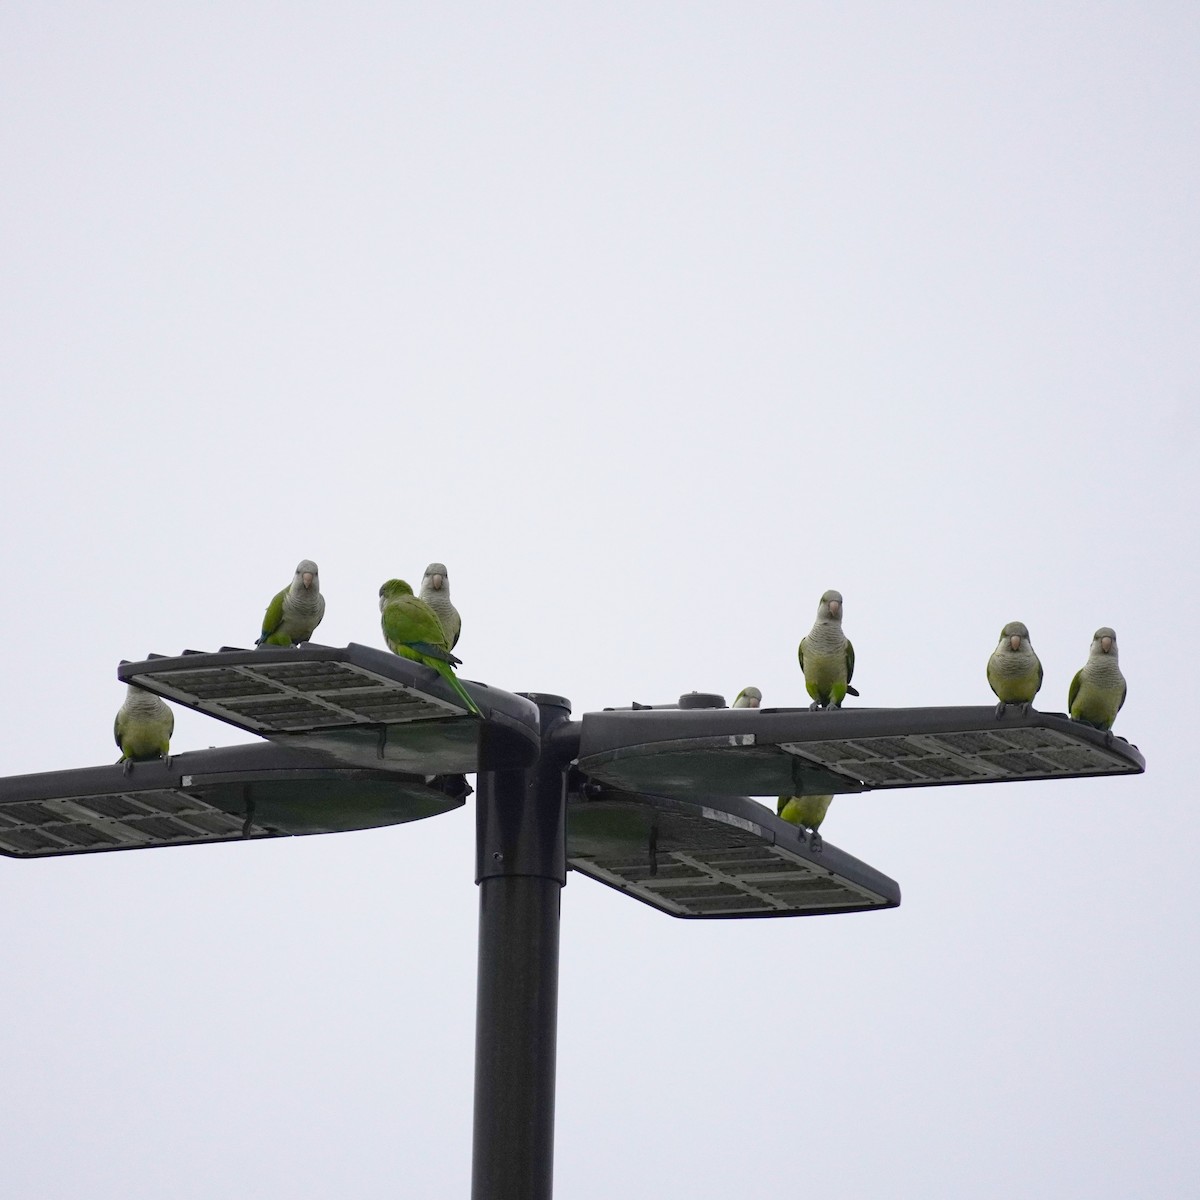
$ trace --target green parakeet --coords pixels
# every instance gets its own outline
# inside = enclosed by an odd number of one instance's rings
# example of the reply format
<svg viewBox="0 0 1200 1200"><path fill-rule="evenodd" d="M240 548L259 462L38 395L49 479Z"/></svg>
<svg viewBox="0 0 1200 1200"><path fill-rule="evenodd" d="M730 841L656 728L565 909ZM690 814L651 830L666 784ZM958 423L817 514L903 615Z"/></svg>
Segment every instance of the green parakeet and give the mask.
<svg viewBox="0 0 1200 1200"><path fill-rule="evenodd" d="M261 635L255 645L294 646L309 641L324 615L325 601L319 590L319 578L317 564L310 560L303 560L297 566L293 580L289 586L276 594L268 606L263 621Z"/></svg>
<svg viewBox="0 0 1200 1200"><path fill-rule="evenodd" d="M831 803L833 795L814 795L786 796L779 797L777 804L777 813L782 819L811 832L810 845L813 850L819 850L823 843L818 831Z"/></svg>
<svg viewBox="0 0 1200 1200"><path fill-rule="evenodd" d="M127 775L135 762L158 758L169 759L169 742L174 726L174 713L163 700L149 691L128 684L126 697L116 716L114 723L114 739L122 753L118 763L123 763Z"/></svg>
<svg viewBox="0 0 1200 1200"><path fill-rule="evenodd" d="M434 611L442 625L450 650L456 646L461 630L461 622L460 615L450 599L448 575L445 565L440 563L430 563L425 570L419 598L423 601Z"/></svg>
<svg viewBox="0 0 1200 1200"><path fill-rule="evenodd" d="M1028 628L1020 621L1007 623L1002 629L998 646L989 659L987 666L987 680L999 700L996 711L998 718L1007 704L1020 705L1026 714L1042 684L1043 674L1042 666L1030 643Z"/></svg>
<svg viewBox="0 0 1200 1200"><path fill-rule="evenodd" d="M738 693L731 707L736 708L757 708L761 707L762 693L757 687L750 686L743 689Z"/></svg>
<svg viewBox="0 0 1200 1200"><path fill-rule="evenodd" d="M800 642L798 656L805 680L806 689L812 700L811 709L838 708L846 695L859 696L858 691L850 686L855 662L853 646L843 633L841 624L843 605L842 595L837 590L828 590L820 598L817 617L811 630Z"/></svg>
<svg viewBox="0 0 1200 1200"><path fill-rule="evenodd" d="M1071 718L1105 731L1110 730L1126 698L1127 686L1118 664L1118 649L1113 628L1103 627L1095 631L1086 663L1074 676L1069 689L1068 710Z"/></svg>
<svg viewBox="0 0 1200 1200"><path fill-rule="evenodd" d="M380 589L381 623L386 643L393 652L431 668L444 678L472 714L483 715L455 676L452 667L462 661L451 654L444 630L436 614L424 601L413 595L410 585L402 580L395 579L385 582Z"/></svg>

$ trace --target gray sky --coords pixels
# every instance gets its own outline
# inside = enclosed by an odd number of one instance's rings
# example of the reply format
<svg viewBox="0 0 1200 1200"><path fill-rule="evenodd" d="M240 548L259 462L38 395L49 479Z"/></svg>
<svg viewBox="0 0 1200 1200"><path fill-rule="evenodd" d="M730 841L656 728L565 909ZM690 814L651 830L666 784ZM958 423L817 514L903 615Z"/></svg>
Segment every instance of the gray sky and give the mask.
<svg viewBox="0 0 1200 1200"><path fill-rule="evenodd" d="M1 471L8 654L3 774L112 762L117 660L253 641L264 606L304 555L317 559L328 604L321 642L379 644L377 585L444 559L463 618L463 674L512 690L557 691L585 709L758 684L770 705L805 701L794 649L826 587L843 591L864 705L990 703L983 669L1004 621L1024 619L1047 672L1039 707L1059 711L1097 625L1115 626L1131 692L1116 727L1148 756L1145 777L867 795L834 801L826 838L901 881L896 911L793 921L679 923L575 876L564 891L556 1177L560 1197L800 1195L1113 1198L1183 1195L1195 1182L1197 832L1189 656L1196 639L1199 10L1193 5L418 5L36 5L0 9L0 384L9 416ZM476 899L472 807L410 827L329 837L32 862L0 860L6 1071L0 1110L0 1161L13 1196L105 1198L465 1196L470 1168ZM176 750L246 740L234 730L180 712Z"/></svg>

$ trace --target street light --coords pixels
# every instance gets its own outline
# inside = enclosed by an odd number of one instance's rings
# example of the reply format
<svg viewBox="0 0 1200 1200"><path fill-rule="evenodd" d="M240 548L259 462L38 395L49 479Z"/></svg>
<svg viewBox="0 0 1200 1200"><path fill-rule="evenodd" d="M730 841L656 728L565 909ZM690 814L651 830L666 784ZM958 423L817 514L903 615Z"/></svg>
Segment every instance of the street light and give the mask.
<svg viewBox="0 0 1200 1200"><path fill-rule="evenodd" d="M868 790L1138 773L1146 766L1138 750L1125 740L1055 714L1007 706L1001 716L990 706L888 709L858 708L811 712L807 709L668 709L616 710L584 714L578 770L595 781L687 798L698 790L727 794L780 795L862 792Z"/></svg>
<svg viewBox="0 0 1200 1200"><path fill-rule="evenodd" d="M820 851L811 850L803 833L761 804L745 797L695 796L688 800L664 796L635 794L588 783L569 795L567 814L568 864L576 871L672 916L691 918L773 917L812 915L896 907L900 902L900 889L893 880L826 842Z"/></svg>
<svg viewBox="0 0 1200 1200"><path fill-rule="evenodd" d="M462 776L427 779L382 771L337 767L324 756L260 744L192 752L137 764L129 774L114 765L0 778L0 854L24 858L337 832L404 823L462 808L469 790Z"/></svg>
<svg viewBox="0 0 1200 1200"><path fill-rule="evenodd" d="M342 765L359 765L425 774L464 773L529 765L539 757L538 709L525 698L475 683L469 689L485 719L471 717L454 692L433 669L388 652L352 643L343 649L320 646L250 650L225 649L215 653L185 653L177 658L154 656L143 662L121 662L117 676L178 703L280 744L327 752Z"/></svg>
<svg viewBox="0 0 1200 1200"><path fill-rule="evenodd" d="M673 916L696 919L800 916L894 908L901 898L896 882L830 844L816 842L749 797L1139 773L1146 766L1135 746L1057 715L990 707L840 710L726 709L720 696L691 692L674 705L593 712L571 721L569 700L545 693L515 694L463 680L481 715L470 714L435 671L401 657L353 644L193 653L120 664L117 677L265 738L269 744L196 752L134 766L129 775L113 766L0 779L0 855L31 857L337 831L401 823L460 808L469 790L463 775L477 774L476 873L480 902L473 1163L473 1200L539 1200L551 1196L560 900L568 868Z"/></svg>

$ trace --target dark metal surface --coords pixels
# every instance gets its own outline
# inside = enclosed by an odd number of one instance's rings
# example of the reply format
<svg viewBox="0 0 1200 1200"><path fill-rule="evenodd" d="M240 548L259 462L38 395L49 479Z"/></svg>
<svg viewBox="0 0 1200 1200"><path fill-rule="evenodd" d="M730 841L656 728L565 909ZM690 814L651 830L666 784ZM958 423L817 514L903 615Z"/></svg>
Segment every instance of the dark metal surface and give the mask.
<svg viewBox="0 0 1200 1200"><path fill-rule="evenodd" d="M478 776L477 827L477 879L480 889L472 1198L476 1200L548 1200L552 1193L560 901L565 875L565 774L576 742L555 735L568 725L569 705L559 697L538 696L543 753L537 765L525 771L483 772Z"/></svg>
<svg viewBox="0 0 1200 1200"><path fill-rule="evenodd" d="M344 831L398 824L440 814L462 806L468 789L462 777L426 780L392 773L341 767L323 756L261 744L179 754L171 759L135 763L128 775L117 765L0 778L0 855L26 858Z"/></svg>
<svg viewBox="0 0 1200 1200"><path fill-rule="evenodd" d="M343 648L313 646L189 653L173 658L155 656L140 662L122 662L117 677L185 706L277 742L326 752L345 765L391 769L417 774L456 774L529 765L538 753L536 706L524 698L473 681L461 681L484 715L482 719L469 714L451 688L431 669L385 650L352 644Z"/></svg>
<svg viewBox="0 0 1200 1200"><path fill-rule="evenodd" d="M694 797L689 801L603 790L591 795L572 790L568 805L568 862L574 870L671 915L686 918L776 917L814 915L897 907L901 894L898 883L827 842L817 851L797 827L783 821L763 805L744 797Z"/></svg>
<svg viewBox="0 0 1200 1200"><path fill-rule="evenodd" d="M549 1200L552 1194L561 883L536 876L496 876L480 881L472 1200Z"/></svg>
<svg viewBox="0 0 1200 1200"><path fill-rule="evenodd" d="M698 794L769 796L853 792L874 789L1141 773L1146 765L1138 749L1127 741L1073 721L1061 714L1021 713L1013 706L997 719L994 706L953 708L851 709L811 712L806 709L764 709L613 711L583 714L579 769L590 778L617 789L687 799Z"/></svg>

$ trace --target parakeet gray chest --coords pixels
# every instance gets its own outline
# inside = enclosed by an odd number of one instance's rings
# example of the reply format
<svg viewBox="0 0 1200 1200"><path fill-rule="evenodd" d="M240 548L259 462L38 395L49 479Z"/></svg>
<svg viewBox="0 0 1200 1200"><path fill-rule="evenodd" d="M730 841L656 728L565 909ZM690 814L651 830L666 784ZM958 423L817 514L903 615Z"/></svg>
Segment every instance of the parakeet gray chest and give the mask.
<svg viewBox="0 0 1200 1200"><path fill-rule="evenodd" d="M295 592L290 591L285 595L282 608L284 619L302 624L311 621L323 612L324 598L314 589L300 589Z"/></svg>
<svg viewBox="0 0 1200 1200"><path fill-rule="evenodd" d="M999 650L993 654L991 661L992 670L999 677L1008 679L1025 678L1036 669L1036 660L1031 648L1024 643L1019 651Z"/></svg>
<svg viewBox="0 0 1200 1200"><path fill-rule="evenodd" d="M1083 679L1089 684L1097 688L1112 689L1121 687L1124 682L1117 660L1110 655L1099 655L1089 658L1082 670Z"/></svg>
<svg viewBox="0 0 1200 1200"><path fill-rule="evenodd" d="M448 644L452 646L457 640L461 626L459 615L444 589L427 588L422 590L422 598L433 611L439 620Z"/></svg>
<svg viewBox="0 0 1200 1200"><path fill-rule="evenodd" d="M154 694L143 690L130 691L122 708L131 716L138 718L157 717L170 711L160 698Z"/></svg>
<svg viewBox="0 0 1200 1200"><path fill-rule="evenodd" d="M840 624L832 621L816 623L805 640L807 654L823 657L830 656L844 650L845 638Z"/></svg>

